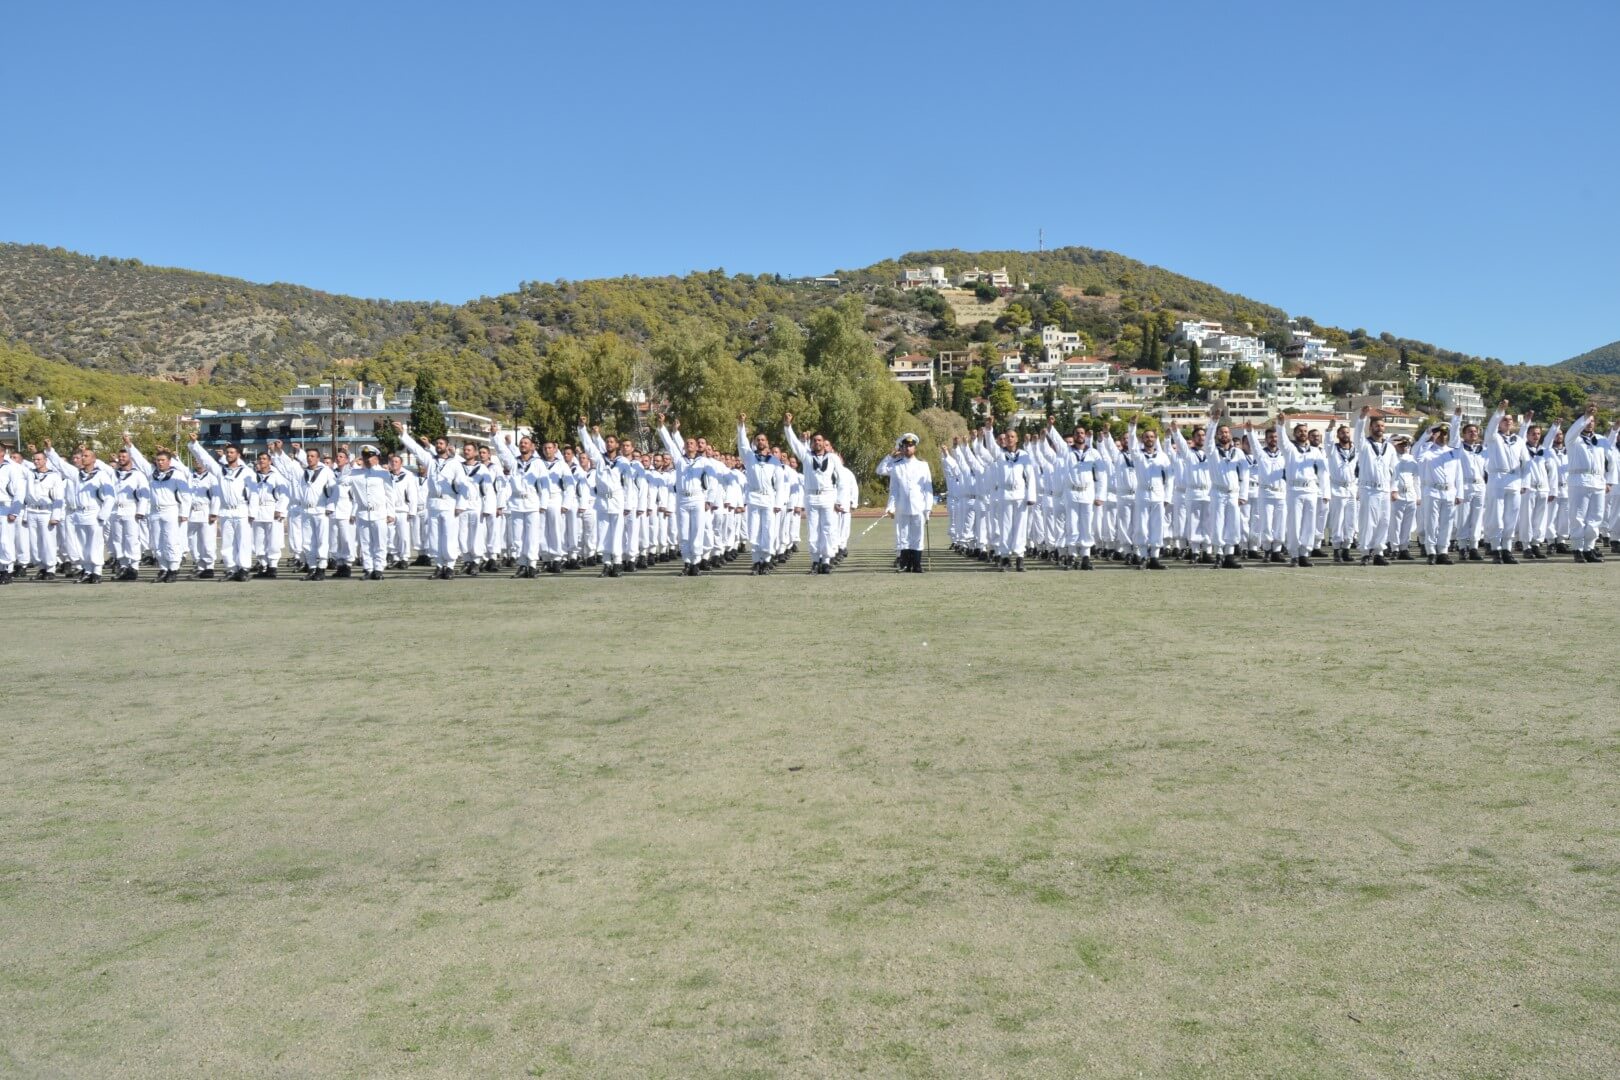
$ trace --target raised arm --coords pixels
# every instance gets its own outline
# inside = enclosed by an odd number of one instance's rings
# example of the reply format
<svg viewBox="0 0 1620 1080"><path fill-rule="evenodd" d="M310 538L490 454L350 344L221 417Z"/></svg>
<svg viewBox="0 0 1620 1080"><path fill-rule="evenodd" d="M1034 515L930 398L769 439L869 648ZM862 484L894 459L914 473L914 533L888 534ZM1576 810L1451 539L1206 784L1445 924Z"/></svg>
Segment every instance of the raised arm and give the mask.
<svg viewBox="0 0 1620 1080"><path fill-rule="evenodd" d="M578 430L578 436L583 450L595 468L605 468L605 450L599 448L590 432L583 422L583 417L582 422Z"/></svg>
<svg viewBox="0 0 1620 1080"><path fill-rule="evenodd" d="M52 446L48 442L45 448L45 455L50 468L65 479L69 476L70 465L58 455Z"/></svg>
<svg viewBox="0 0 1620 1080"><path fill-rule="evenodd" d="M1048 424L1044 433L1045 440L1058 460L1062 460L1068 448L1062 437L1057 432L1055 425Z"/></svg>
<svg viewBox="0 0 1620 1080"><path fill-rule="evenodd" d="M1300 455L1287 429L1286 417L1280 413L1275 420L1277 429L1279 446L1288 462L1292 464L1296 462Z"/></svg>
<svg viewBox="0 0 1620 1080"><path fill-rule="evenodd" d="M134 442L125 436L124 449L129 453L132 463L139 472L149 479L153 474L153 468L151 464Z"/></svg>
<svg viewBox="0 0 1620 1080"><path fill-rule="evenodd" d="M787 414L784 423L784 434L795 456L800 462L802 467L806 467L810 454L808 447L800 440L793 427L791 414Z"/></svg>
<svg viewBox="0 0 1620 1080"><path fill-rule="evenodd" d="M1177 454L1184 457L1190 456L1190 448L1181 432L1179 424L1171 424L1170 428L1172 444Z"/></svg>
<svg viewBox="0 0 1620 1080"><path fill-rule="evenodd" d="M195 459L203 465L205 469L217 479L221 479L223 475L223 468L210 452L206 450L194 436L189 444L189 448Z"/></svg>
<svg viewBox="0 0 1620 1080"><path fill-rule="evenodd" d="M742 458L746 465L751 467L757 464L757 458L748 441L745 418L740 417L737 427L737 436L738 456Z"/></svg>
<svg viewBox="0 0 1620 1080"><path fill-rule="evenodd" d="M273 469L285 480L292 484L301 478L302 468L297 461L283 450L281 445L278 441L273 447L271 453L271 461Z"/></svg>
<svg viewBox="0 0 1620 1080"><path fill-rule="evenodd" d="M490 437L490 440L499 461L507 471L515 475L518 471L519 465L517 457L505 434L496 423Z"/></svg>
<svg viewBox="0 0 1620 1080"><path fill-rule="evenodd" d="M661 443L673 460L680 461L684 456L683 449L679 443L666 427L661 416L657 431Z"/></svg>
<svg viewBox="0 0 1620 1080"><path fill-rule="evenodd" d="M1499 428L1505 413L1505 402L1502 402L1491 414L1484 433L1485 440L1493 444L1500 441L1501 437Z"/></svg>
<svg viewBox="0 0 1620 1080"><path fill-rule="evenodd" d="M1460 437L1462 425L1462 417L1461 408L1457 407L1453 412L1449 420L1448 434L1449 433L1448 445L1454 448L1462 446Z"/></svg>
<svg viewBox="0 0 1620 1080"><path fill-rule="evenodd" d="M435 460L433 454L415 440L409 431L401 426L397 427L403 444L417 460L421 465L431 471L434 466Z"/></svg>

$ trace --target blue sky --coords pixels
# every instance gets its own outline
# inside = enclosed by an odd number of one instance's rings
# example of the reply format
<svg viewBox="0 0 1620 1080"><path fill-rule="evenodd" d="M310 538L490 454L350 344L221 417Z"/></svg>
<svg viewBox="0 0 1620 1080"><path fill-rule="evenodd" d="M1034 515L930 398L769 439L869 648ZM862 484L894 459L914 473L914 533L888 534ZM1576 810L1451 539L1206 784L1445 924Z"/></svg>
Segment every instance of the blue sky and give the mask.
<svg viewBox="0 0 1620 1080"><path fill-rule="evenodd" d="M926 248L1033 248L1037 240L1112 249L1333 324L1391 332L1513 362L1552 362L1620 337L1620 3L1103 4L373 4L14 4L0 81L9 119L0 176L0 238L368 296L456 301L510 290L521 280L726 270L819 273Z"/></svg>

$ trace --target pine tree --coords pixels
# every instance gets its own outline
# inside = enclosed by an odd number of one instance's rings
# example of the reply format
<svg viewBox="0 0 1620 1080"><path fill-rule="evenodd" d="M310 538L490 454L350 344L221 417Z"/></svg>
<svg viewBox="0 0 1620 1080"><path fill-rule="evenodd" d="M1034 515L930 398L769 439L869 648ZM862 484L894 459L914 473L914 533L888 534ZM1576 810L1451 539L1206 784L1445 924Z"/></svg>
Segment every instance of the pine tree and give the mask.
<svg viewBox="0 0 1620 1080"><path fill-rule="evenodd" d="M416 373L415 391L409 421L409 429L416 440L425 445L447 434L447 426L443 415L438 406L439 397L435 381L430 370L424 368Z"/></svg>
<svg viewBox="0 0 1620 1080"><path fill-rule="evenodd" d="M1187 386L1190 393L1195 393L1200 389L1201 379L1201 359L1199 346L1196 341L1189 344L1188 361Z"/></svg>

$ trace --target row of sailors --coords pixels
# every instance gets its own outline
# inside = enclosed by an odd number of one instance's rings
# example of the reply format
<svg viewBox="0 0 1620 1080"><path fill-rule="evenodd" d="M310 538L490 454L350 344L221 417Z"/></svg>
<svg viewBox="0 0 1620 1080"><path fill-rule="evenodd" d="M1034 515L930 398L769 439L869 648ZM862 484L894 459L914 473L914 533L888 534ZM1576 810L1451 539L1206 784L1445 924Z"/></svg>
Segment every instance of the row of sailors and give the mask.
<svg viewBox="0 0 1620 1080"><path fill-rule="evenodd" d="M1166 552L1227 569L1240 569L1239 556L1306 567L1330 545L1335 562L1350 562L1358 545L1363 565L1410 559L1413 534L1430 562L1450 565L1452 550L1468 561L1516 562L1515 549L1536 560L1567 551L1579 562L1601 562L1603 543L1620 552L1620 498L1609 497L1620 476L1615 429L1601 437L1595 429L1595 405L1564 430L1509 415L1504 401L1482 429L1454 415L1448 424L1428 427L1417 440L1385 437L1382 420L1365 409L1354 425L1340 425L1330 446L1317 431L1298 424L1286 439L1286 416L1261 433L1248 424L1240 432L1214 417L1188 437L1173 428L1168 446L1132 422L1124 439L1090 438L1084 428L1062 437L1050 422L1040 435L1022 443L1016 431L996 436L989 427L954 443L944 457L952 548L1016 571L1031 548L1066 568L1091 569L1094 550L1151 569L1162 569Z"/></svg>
<svg viewBox="0 0 1620 1080"><path fill-rule="evenodd" d="M230 581L276 576L285 551L307 578L350 577L355 566L371 581L416 560L442 579L514 566L520 578L599 564L607 577L681 558L683 574L698 576L751 551L753 574L770 573L798 549L808 522L814 572L827 572L847 554L850 519L859 494L855 478L818 435L805 445L788 426L787 438L804 459L774 447L763 433L751 442L740 422L735 457L660 425L661 454L582 426L577 448L494 431L493 449L466 444L457 453L441 438L430 451L400 431L416 470L406 469L406 456L364 447L356 461L342 448L329 460L313 449L272 442L252 463L233 445L217 457L193 440L189 469L165 449L149 461L128 438L111 465L84 447L63 460L50 444L28 456L0 453L0 584L31 567L42 581L77 572L79 582L95 584L109 565L119 580L135 580L142 561L157 565L157 583L173 582L188 554L199 578L214 578L217 561Z"/></svg>

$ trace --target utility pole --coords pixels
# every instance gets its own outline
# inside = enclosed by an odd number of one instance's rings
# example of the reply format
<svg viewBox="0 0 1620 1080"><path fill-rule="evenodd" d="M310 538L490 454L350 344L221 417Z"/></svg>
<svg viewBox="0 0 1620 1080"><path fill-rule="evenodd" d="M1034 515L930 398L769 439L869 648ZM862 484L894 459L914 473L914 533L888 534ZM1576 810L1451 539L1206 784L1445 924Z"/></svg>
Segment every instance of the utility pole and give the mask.
<svg viewBox="0 0 1620 1080"><path fill-rule="evenodd" d="M1044 253L1044 228L1038 228L1038 251Z"/></svg>
<svg viewBox="0 0 1620 1080"><path fill-rule="evenodd" d="M337 375L335 370L330 379L329 387L331 398L331 457L335 464L338 442L338 410L337 387Z"/></svg>

